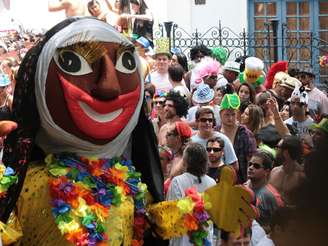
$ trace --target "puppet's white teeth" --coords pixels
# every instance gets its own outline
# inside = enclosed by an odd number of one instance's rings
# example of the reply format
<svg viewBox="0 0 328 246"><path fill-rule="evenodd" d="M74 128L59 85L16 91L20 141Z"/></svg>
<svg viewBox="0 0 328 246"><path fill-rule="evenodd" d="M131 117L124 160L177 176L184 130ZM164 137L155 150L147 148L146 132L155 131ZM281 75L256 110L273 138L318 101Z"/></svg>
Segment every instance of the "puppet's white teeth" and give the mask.
<svg viewBox="0 0 328 246"><path fill-rule="evenodd" d="M86 114L86 115L92 119L97 122L104 123L111 121L115 119L122 113L123 109L121 108L113 112L112 112L105 114L100 114L95 111L86 104L86 103L79 101L79 105Z"/></svg>

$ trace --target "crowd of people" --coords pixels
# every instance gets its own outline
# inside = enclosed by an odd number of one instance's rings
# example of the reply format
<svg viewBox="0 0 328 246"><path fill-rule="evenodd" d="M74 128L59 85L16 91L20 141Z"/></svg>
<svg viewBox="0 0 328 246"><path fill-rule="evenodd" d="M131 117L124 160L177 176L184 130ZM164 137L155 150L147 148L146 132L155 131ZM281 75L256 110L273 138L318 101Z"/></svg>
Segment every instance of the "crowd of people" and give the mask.
<svg viewBox="0 0 328 246"><path fill-rule="evenodd" d="M232 233L212 228L209 239L220 245L267 245L307 245L312 242L322 245L326 241L324 231L327 226L325 209L327 189L324 179L327 169L323 155L328 148L328 96L318 89L314 83L316 75L309 66L296 69L288 68L288 62L280 61L272 65L265 74L264 62L255 57L241 57L235 60L228 56L227 50L221 47L211 49L203 45L191 47L189 58L177 48L169 50L168 39L155 40L153 50L152 29L152 16L143 0L131 0L131 11L127 11L123 1L116 1L114 7L106 0L107 11L102 10L98 1L94 0L86 5L90 15L107 22L122 32L132 27L135 35L129 35L138 50L143 75L145 96L144 103L157 138L162 170L165 181L163 185L168 200L182 198L186 188L195 187L201 192L219 182L222 168L228 166L234 169L236 176L235 182L248 188L254 193L254 203L259 211L259 215L252 225L251 230L244 230L237 239ZM27 51L42 36L27 34L21 36L16 32L12 32L0 44L1 75L0 80L0 120L10 119L15 86L15 77L21 61ZM66 16L84 15L84 9L77 2L64 0L56 4L49 3L49 11L66 10ZM188 237L171 240L170 245L189 245ZM292 235L296 233L305 233L300 239Z"/></svg>

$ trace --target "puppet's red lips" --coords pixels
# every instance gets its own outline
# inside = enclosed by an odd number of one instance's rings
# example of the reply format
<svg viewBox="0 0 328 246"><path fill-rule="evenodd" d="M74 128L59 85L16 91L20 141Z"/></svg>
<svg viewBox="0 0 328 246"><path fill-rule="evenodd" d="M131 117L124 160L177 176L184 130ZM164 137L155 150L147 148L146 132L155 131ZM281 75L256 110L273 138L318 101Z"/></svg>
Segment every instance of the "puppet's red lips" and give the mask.
<svg viewBox="0 0 328 246"><path fill-rule="evenodd" d="M63 90L68 109L75 124L83 133L97 139L112 139L118 135L127 124L135 111L140 97L140 86L131 92L121 95L113 100L101 101L96 99L78 87L66 80L62 75L58 74Z"/></svg>

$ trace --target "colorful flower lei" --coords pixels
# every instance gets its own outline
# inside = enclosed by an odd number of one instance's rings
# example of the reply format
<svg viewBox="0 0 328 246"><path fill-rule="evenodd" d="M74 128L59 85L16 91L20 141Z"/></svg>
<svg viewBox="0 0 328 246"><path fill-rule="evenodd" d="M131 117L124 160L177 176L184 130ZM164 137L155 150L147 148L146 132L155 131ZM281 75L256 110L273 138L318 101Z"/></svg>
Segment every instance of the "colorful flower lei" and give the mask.
<svg viewBox="0 0 328 246"><path fill-rule="evenodd" d="M14 170L13 169L9 167L5 167L4 164L0 163L0 198L2 198L6 196L7 191L12 184L17 183L18 179L19 178L15 175L12 174L14 174Z"/></svg>
<svg viewBox="0 0 328 246"><path fill-rule="evenodd" d="M129 196L133 197L135 207L134 212L134 223L133 227L134 231L132 245L141 245L146 224L145 217L145 197L147 190L147 186L141 182L140 175L135 169L130 160L126 160L118 158L110 159L99 159L88 157L79 157L73 154L56 154L54 155L48 155L45 160L48 165L51 177L49 181L49 186L53 209L52 210L58 228L68 241L76 245L102 245L110 237L106 233L105 221L109 214L109 210L111 206L118 206Z"/></svg>
<svg viewBox="0 0 328 246"><path fill-rule="evenodd" d="M321 67L327 67L328 65L328 54L326 55L320 56L319 59L319 63Z"/></svg>
<svg viewBox="0 0 328 246"><path fill-rule="evenodd" d="M188 230L189 237L191 243L198 246L207 245L211 245L207 238L208 234L206 227L208 227L210 222L210 217L206 211L210 207L210 203L206 201L204 194L199 194L194 186L185 190L186 197L178 201L177 206L180 210L183 215L184 213L184 225Z"/></svg>

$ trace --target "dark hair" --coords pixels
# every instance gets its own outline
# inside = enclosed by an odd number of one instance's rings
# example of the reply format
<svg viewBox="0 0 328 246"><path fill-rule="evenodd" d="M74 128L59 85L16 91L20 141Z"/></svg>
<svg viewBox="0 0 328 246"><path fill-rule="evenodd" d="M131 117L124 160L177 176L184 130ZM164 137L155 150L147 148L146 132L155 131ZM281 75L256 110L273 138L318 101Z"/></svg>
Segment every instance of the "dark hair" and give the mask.
<svg viewBox="0 0 328 246"><path fill-rule="evenodd" d="M170 65L168 69L169 78L174 81L177 82L178 82L182 81L183 77L185 71L184 70L180 64L173 64L175 65Z"/></svg>
<svg viewBox="0 0 328 246"><path fill-rule="evenodd" d="M208 157L207 153L205 149L201 144L197 143L192 143L188 144L184 151L183 155L183 159L187 166L186 171L198 177L199 181L200 184L201 182L201 176L205 175L207 171Z"/></svg>
<svg viewBox="0 0 328 246"><path fill-rule="evenodd" d="M248 101L242 101L240 104L239 110L241 114L244 113L244 112L248 106L252 104L251 102L247 100Z"/></svg>
<svg viewBox="0 0 328 246"><path fill-rule="evenodd" d="M177 60L180 65L181 65L185 72L188 72L188 63L187 58L185 54L181 52L177 52L177 53L172 54L177 56Z"/></svg>
<svg viewBox="0 0 328 246"><path fill-rule="evenodd" d="M174 106L176 111L177 116L182 117L187 115L188 111L189 105L187 101L184 97L180 95L180 93L173 90L170 90L166 96L166 100L169 100L174 102Z"/></svg>
<svg viewBox="0 0 328 246"><path fill-rule="evenodd" d="M202 107L198 108L195 114L195 118L197 122L200 119L201 115L206 114L212 114L213 118L213 126L217 125L216 124L214 113L214 111L208 107Z"/></svg>
<svg viewBox="0 0 328 246"><path fill-rule="evenodd" d="M147 9L148 9L148 7L144 0L130 0L130 3L133 4L139 5L140 9L139 7L139 13L137 14L145 14Z"/></svg>
<svg viewBox="0 0 328 246"><path fill-rule="evenodd" d="M210 56L212 53L210 49L205 46L206 45L200 44L202 45L198 45L191 48L190 53L190 58L191 60L195 60L197 55L199 52L203 54L205 56Z"/></svg>
<svg viewBox="0 0 328 246"><path fill-rule="evenodd" d="M222 97L226 94L233 94L235 92L234 88L232 84L229 83L225 85L218 88L218 91L219 89L222 95Z"/></svg>
<svg viewBox="0 0 328 246"><path fill-rule="evenodd" d="M300 70L297 68L289 68L288 70L288 74L292 77L296 77L299 73Z"/></svg>
<svg viewBox="0 0 328 246"><path fill-rule="evenodd" d="M292 160L297 160L295 161L301 162L303 154L303 148L301 140L300 141L299 137L293 136L286 136L285 138L284 136L282 143L280 147L283 150L287 150Z"/></svg>
<svg viewBox="0 0 328 246"><path fill-rule="evenodd" d="M269 169L271 170L273 166L274 157L273 157L271 153L258 149L252 156L255 157L261 158L262 160L262 164L264 168L265 169Z"/></svg>
<svg viewBox="0 0 328 246"><path fill-rule="evenodd" d="M149 83L148 82L145 86L145 90L144 88L145 93L147 90L151 96L151 98L153 98L156 90L156 88L153 84Z"/></svg>
<svg viewBox="0 0 328 246"><path fill-rule="evenodd" d="M223 148L225 145L225 143L223 139L219 137L212 137L208 139L207 142L206 146L208 146L209 143L213 143L215 142L219 143L221 148Z"/></svg>
<svg viewBox="0 0 328 246"><path fill-rule="evenodd" d="M255 90L252 85L251 85L248 83L244 83L240 85L237 90L237 94L239 97L239 92L242 86L246 86L249 90L250 94L250 98L248 99L252 102L250 103L255 103L255 98L256 94Z"/></svg>
<svg viewBox="0 0 328 246"><path fill-rule="evenodd" d="M92 15L91 10L90 12L90 8L96 4L98 4L100 8L100 3L96 0L92 0L88 2L87 5L88 10L91 15Z"/></svg>

